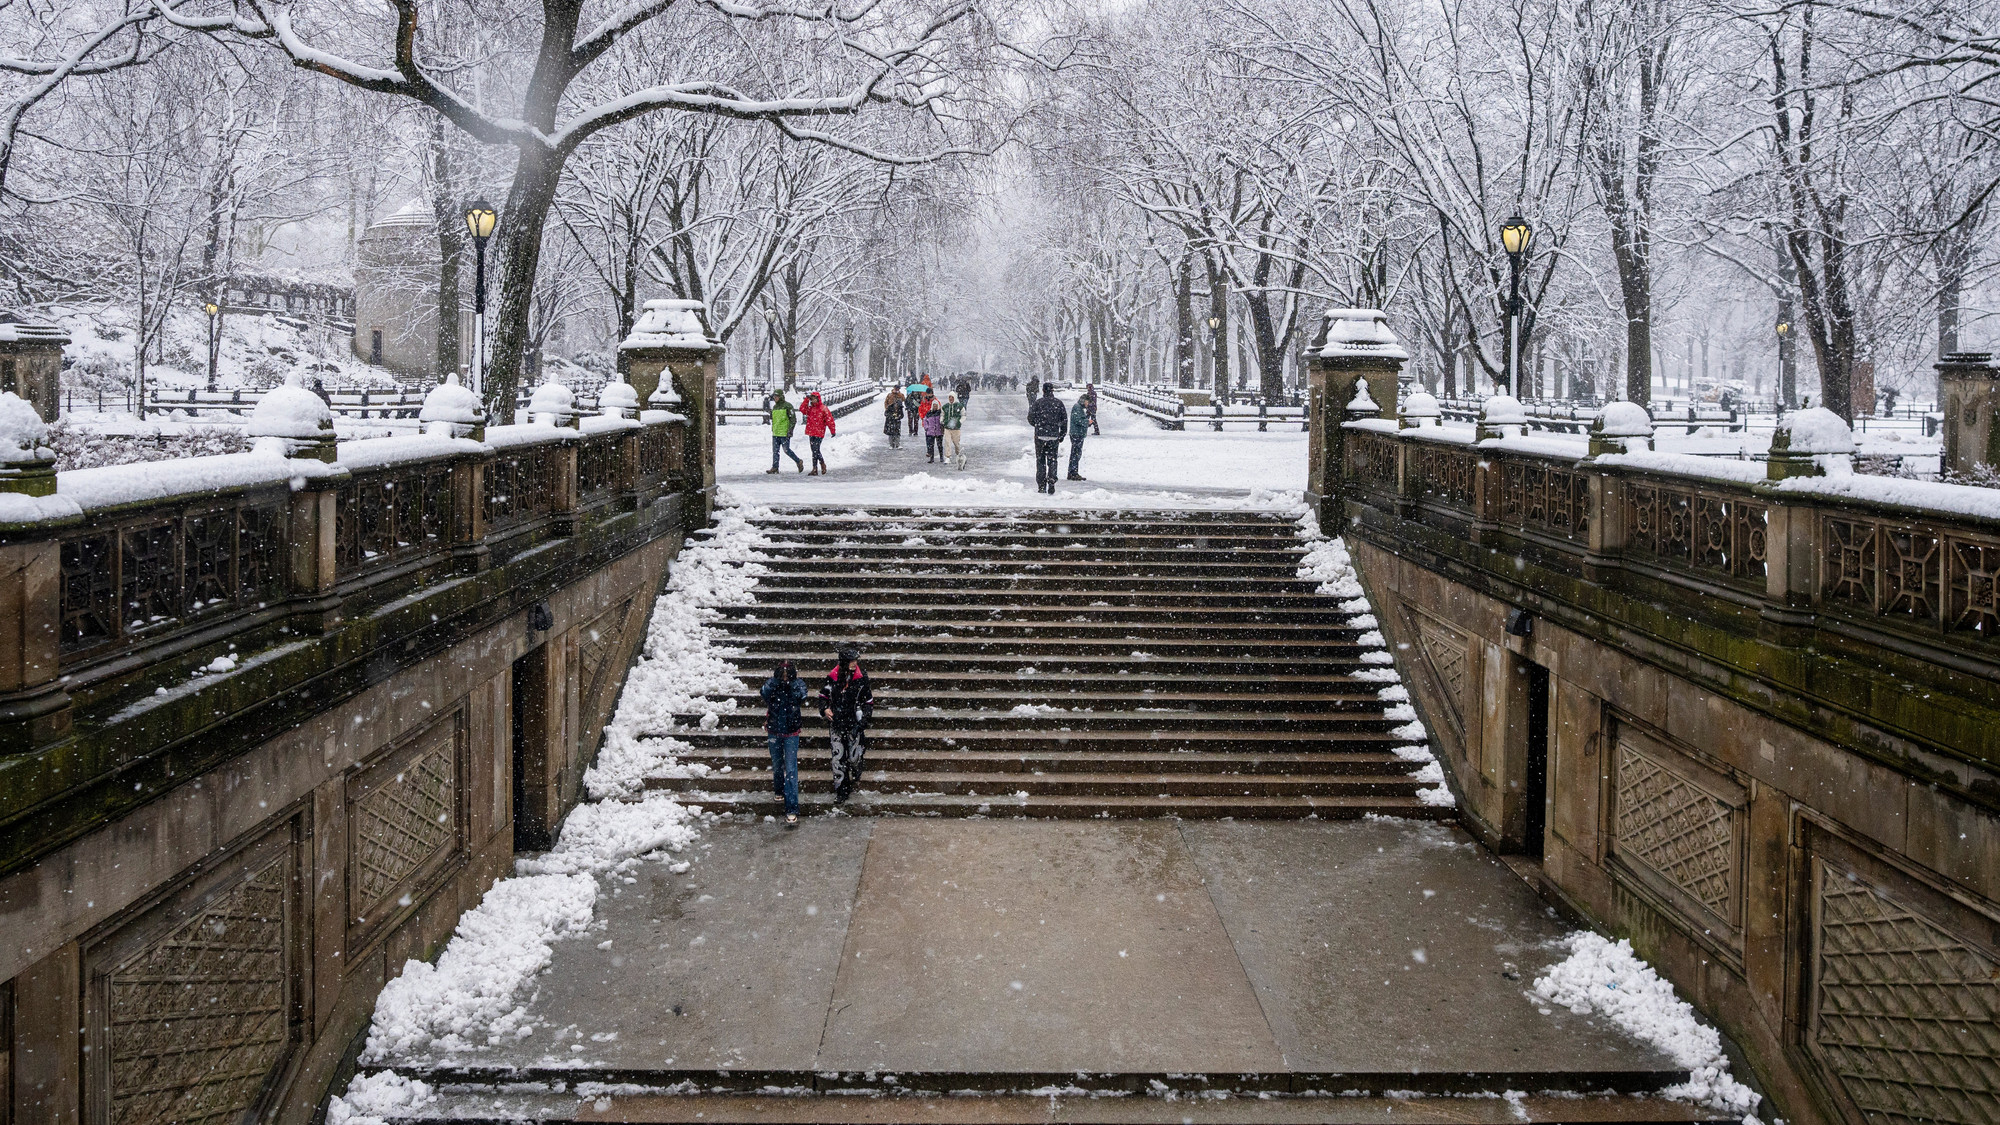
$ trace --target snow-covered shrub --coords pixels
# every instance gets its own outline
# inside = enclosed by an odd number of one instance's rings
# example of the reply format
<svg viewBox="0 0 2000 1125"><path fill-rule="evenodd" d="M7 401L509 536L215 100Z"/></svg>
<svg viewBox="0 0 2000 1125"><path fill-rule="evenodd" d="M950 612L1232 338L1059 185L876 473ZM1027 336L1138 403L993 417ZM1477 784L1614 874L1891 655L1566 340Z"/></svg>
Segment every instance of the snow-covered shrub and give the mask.
<svg viewBox="0 0 2000 1125"><path fill-rule="evenodd" d="M201 427L149 435L109 434L93 428L60 420L48 426L50 442L56 451L58 471L246 452L251 444L242 428L230 426Z"/></svg>

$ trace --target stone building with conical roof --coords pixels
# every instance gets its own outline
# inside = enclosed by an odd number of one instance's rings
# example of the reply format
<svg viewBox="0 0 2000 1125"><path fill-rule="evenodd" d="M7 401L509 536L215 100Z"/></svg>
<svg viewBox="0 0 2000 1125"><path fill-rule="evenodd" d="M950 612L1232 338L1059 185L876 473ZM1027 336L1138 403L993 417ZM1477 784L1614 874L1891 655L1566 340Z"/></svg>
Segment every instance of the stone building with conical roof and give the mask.
<svg viewBox="0 0 2000 1125"><path fill-rule="evenodd" d="M369 226L358 240L355 269L355 330L353 348L356 357L406 376L436 376L440 255L432 212L424 199L417 198ZM460 341L469 341L473 332L469 299L460 302Z"/></svg>

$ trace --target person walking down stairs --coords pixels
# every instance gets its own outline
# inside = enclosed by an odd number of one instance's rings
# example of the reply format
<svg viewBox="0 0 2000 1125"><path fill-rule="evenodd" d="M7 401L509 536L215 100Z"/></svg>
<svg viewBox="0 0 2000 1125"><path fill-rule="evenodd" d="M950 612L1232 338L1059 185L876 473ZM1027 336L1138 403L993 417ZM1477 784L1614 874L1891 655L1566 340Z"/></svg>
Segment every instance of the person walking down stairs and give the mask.
<svg viewBox="0 0 2000 1125"><path fill-rule="evenodd" d="M1038 492L1052 494L1056 491L1056 477L1059 448L1067 429L1067 421L1062 404L1055 398L1053 384L1042 384L1041 396L1033 401L1028 419L1034 435Z"/></svg>
<svg viewBox="0 0 2000 1125"><path fill-rule="evenodd" d="M772 765L774 794L784 801L786 828L797 827L799 805L798 764L799 741L802 730L802 706L807 697L807 686L798 678L794 662L786 660L777 665L773 675L762 687L761 696L767 710L766 733Z"/></svg>
<svg viewBox="0 0 2000 1125"><path fill-rule="evenodd" d="M941 412L942 432L948 451L947 460L962 470L966 465L961 446L961 432L965 405L957 393L949 394Z"/></svg>
<svg viewBox="0 0 2000 1125"><path fill-rule="evenodd" d="M835 802L846 802L861 777L865 752L865 734L872 717L874 699L867 674L860 666L858 651L847 646L837 653L838 662L821 687L818 699L821 715L829 724Z"/></svg>
<svg viewBox="0 0 2000 1125"><path fill-rule="evenodd" d="M782 390L774 393L771 408L772 465L767 474L777 474L780 470L780 454L791 457L800 472L804 472L806 468L804 461L791 449L791 437L797 425L798 413L787 401Z"/></svg>
<svg viewBox="0 0 2000 1125"><path fill-rule="evenodd" d="M901 389L891 388L884 400L884 430L891 449L899 448L902 418L905 407L905 397Z"/></svg>
<svg viewBox="0 0 2000 1125"><path fill-rule="evenodd" d="M812 467L809 475L825 475L828 467L822 452L823 439L836 434L836 421L833 415L824 405L820 394L816 391L808 394L804 400L802 409L806 433L809 439Z"/></svg>
<svg viewBox="0 0 2000 1125"><path fill-rule="evenodd" d="M1086 481L1080 474L1080 461L1085 438L1089 434L1092 421L1086 398L1080 397L1071 408L1068 420L1070 446L1067 479L1071 481Z"/></svg>

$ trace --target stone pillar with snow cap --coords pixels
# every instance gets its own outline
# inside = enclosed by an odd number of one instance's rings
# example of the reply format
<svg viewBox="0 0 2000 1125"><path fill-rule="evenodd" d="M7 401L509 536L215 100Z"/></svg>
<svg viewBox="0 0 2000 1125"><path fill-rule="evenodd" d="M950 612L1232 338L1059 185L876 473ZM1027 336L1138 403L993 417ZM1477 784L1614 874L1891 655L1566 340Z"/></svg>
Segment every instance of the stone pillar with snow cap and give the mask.
<svg viewBox="0 0 2000 1125"><path fill-rule="evenodd" d="M1831 410L1822 406L1792 412L1774 429L1767 466L1767 479L1774 481L1811 476L1845 476L1851 472L1851 459L1854 449L1853 433L1847 423Z"/></svg>
<svg viewBox="0 0 2000 1125"><path fill-rule="evenodd" d="M61 328L11 313L0 313L0 391L14 394L28 403L45 422L57 421L60 409L59 396L63 349L71 339Z"/></svg>
<svg viewBox="0 0 2000 1125"><path fill-rule="evenodd" d="M246 436L257 440L260 447L275 450L284 456L332 462L336 460L336 438L331 410L326 402L302 385L299 372L294 369L283 384L266 392L253 410L246 426Z"/></svg>
<svg viewBox="0 0 2000 1125"><path fill-rule="evenodd" d="M1939 376L1939 401L1943 424L1942 468L1947 472L1962 474L2000 473L2000 366L1996 366L1990 353L1958 352L1945 355L1936 366Z"/></svg>
<svg viewBox="0 0 2000 1125"><path fill-rule="evenodd" d="M702 302L683 300L649 300L630 335L619 347L628 360L628 381L647 406L675 411L688 419L681 462L674 474L674 489L689 493L687 514L690 527L706 526L710 520L715 488L715 393L723 347L709 336L704 321L706 309Z"/></svg>
<svg viewBox="0 0 2000 1125"><path fill-rule="evenodd" d="M1589 457L1654 449L1653 426L1649 412L1639 404L1624 400L1618 400L1606 404L1589 427Z"/></svg>
<svg viewBox="0 0 2000 1125"><path fill-rule="evenodd" d="M1523 435L1526 431L1527 415L1520 401L1511 395L1495 394L1484 400L1476 426L1476 440L1484 440Z"/></svg>
<svg viewBox="0 0 2000 1125"><path fill-rule="evenodd" d="M60 675L60 544L57 527L75 523L74 514L53 523L48 516L61 508L51 498L56 492L55 453L48 443L47 426L30 402L11 392L0 392L0 754L23 753L62 739L71 727L70 701Z"/></svg>
<svg viewBox="0 0 2000 1125"><path fill-rule="evenodd" d="M1322 527L1333 533L1338 525L1336 506L1344 463L1344 436L1341 427L1360 387L1360 397L1379 410L1395 408L1399 375L1408 355L1379 310L1336 308L1325 313L1324 346L1309 354L1307 419L1309 431L1307 502L1318 511Z"/></svg>
<svg viewBox="0 0 2000 1125"><path fill-rule="evenodd" d="M419 417L426 433L482 441L487 418L484 407L478 396L460 383L458 374L454 372L426 395Z"/></svg>

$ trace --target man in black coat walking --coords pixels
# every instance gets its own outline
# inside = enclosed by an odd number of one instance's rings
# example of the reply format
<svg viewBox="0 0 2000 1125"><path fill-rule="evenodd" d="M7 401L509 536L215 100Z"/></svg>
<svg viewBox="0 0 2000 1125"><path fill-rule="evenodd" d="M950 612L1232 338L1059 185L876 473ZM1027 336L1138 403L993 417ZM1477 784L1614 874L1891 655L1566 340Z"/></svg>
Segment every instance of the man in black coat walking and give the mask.
<svg viewBox="0 0 2000 1125"><path fill-rule="evenodd" d="M1054 494L1058 470L1057 465L1060 444L1068 431L1068 417L1062 403L1055 398L1053 384L1043 384L1041 398L1036 399L1030 409L1028 419L1034 432L1038 492Z"/></svg>
<svg viewBox="0 0 2000 1125"><path fill-rule="evenodd" d="M839 650L837 664L820 687L818 699L821 716L829 723L831 739L831 757L836 803L844 803L860 779L865 755L865 732L872 719L873 701L872 689L867 674L859 665L858 651L850 647Z"/></svg>

